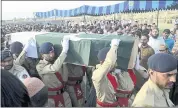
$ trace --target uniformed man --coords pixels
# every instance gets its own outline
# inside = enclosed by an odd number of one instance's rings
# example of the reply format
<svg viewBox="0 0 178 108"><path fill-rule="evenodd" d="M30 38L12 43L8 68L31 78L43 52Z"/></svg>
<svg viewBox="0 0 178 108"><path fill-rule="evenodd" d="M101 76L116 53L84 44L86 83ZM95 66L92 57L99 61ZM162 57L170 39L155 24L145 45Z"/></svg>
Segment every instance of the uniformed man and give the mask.
<svg viewBox="0 0 178 108"><path fill-rule="evenodd" d="M100 62L100 64L95 67L97 68L93 73L92 79L93 83L93 84L96 90L97 101L97 105L95 106L106 107L117 107L115 106L125 107L129 106L129 98L134 88L134 80L133 75L135 73L128 71L130 72L126 72L124 71L119 69L115 69L115 66L117 58L117 50L120 40L114 39L111 43L111 49L109 48L104 48L98 52L98 58Z"/></svg>
<svg viewBox="0 0 178 108"><path fill-rule="evenodd" d="M49 42L44 43L41 45L39 50L41 54L42 58L42 60L40 60L36 67L38 72L44 83L48 88L48 107L71 107L71 100L68 93L66 92L64 88L67 81L68 73L64 71L62 65L64 61L67 56L67 54L69 47L69 40L68 38L64 38L62 45L63 49L60 55L54 62L54 58L55 56L53 44Z"/></svg>
<svg viewBox="0 0 178 108"><path fill-rule="evenodd" d="M28 73L25 68L19 65L14 64L14 60L12 54L9 50L4 50L3 52L2 50L1 57L1 69L3 69L7 70L11 73L17 77L23 82L25 78L26 79L28 77L30 77Z"/></svg>
<svg viewBox="0 0 178 108"><path fill-rule="evenodd" d="M178 72L176 78L176 83L174 83L174 85L169 94L170 94L170 98L172 102L173 102L175 106L178 106ZM178 59L177 58L177 60L178 60Z"/></svg>
<svg viewBox="0 0 178 108"><path fill-rule="evenodd" d="M26 55L29 48L31 47L29 41L25 46L24 48L23 45L23 44L19 42L14 42L10 45L10 49L13 55L14 61L15 64L23 66L27 71L31 77L36 77L40 79L40 78L36 69L36 65L38 61L36 58L28 57Z"/></svg>
<svg viewBox="0 0 178 108"><path fill-rule="evenodd" d="M69 73L68 74L68 80L66 84L67 90L70 96L72 102L72 106L75 107L82 107L84 104L85 99L84 96L84 88L85 86L83 81L83 77L85 74L86 69L83 65L83 67L81 66L67 63L65 66L62 67L65 67L65 72Z"/></svg>
<svg viewBox="0 0 178 108"><path fill-rule="evenodd" d="M174 85L172 84L176 81L177 67L177 62L176 58L169 54L163 53L159 53L150 57L148 61L149 73L149 79L142 87L136 96L132 105L134 107L174 107L174 105L169 98L169 94L170 88Z"/></svg>
<svg viewBox="0 0 178 108"><path fill-rule="evenodd" d="M105 48L106 49L102 49L102 53L107 53L106 58L105 60L105 55L102 55L104 56L100 58L104 58L103 64L102 62L101 64L103 65L97 66L96 67L97 69L93 72L92 79L94 87L95 87L97 99L97 107L114 107L118 106L117 98L115 94L116 91L115 90L117 89L118 85L116 81L116 79L111 73L115 67L115 65L117 58L117 49L120 42L121 41L117 39L113 39L111 43L111 48L109 50ZM111 82L112 81L114 82Z"/></svg>

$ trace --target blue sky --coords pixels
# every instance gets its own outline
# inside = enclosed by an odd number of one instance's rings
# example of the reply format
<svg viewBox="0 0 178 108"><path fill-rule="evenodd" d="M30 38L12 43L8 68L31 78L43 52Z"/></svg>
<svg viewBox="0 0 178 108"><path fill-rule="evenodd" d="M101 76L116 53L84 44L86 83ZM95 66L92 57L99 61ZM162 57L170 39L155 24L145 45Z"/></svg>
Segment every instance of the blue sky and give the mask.
<svg viewBox="0 0 178 108"><path fill-rule="evenodd" d="M87 5L98 6L103 6L110 5L122 2L124 1L2 1L2 20L10 20L16 17L17 18L32 18L33 16L33 12L36 12L41 11L39 12L48 11L54 9L70 9L74 8L79 7L85 4Z"/></svg>

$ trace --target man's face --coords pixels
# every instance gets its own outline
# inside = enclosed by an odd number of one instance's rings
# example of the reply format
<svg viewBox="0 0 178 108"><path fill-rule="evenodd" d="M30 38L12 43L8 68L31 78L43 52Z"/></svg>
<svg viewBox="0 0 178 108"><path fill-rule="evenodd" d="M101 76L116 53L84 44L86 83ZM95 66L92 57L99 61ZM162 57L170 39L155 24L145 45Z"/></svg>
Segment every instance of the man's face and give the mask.
<svg viewBox="0 0 178 108"><path fill-rule="evenodd" d="M6 70L10 70L13 66L13 57L9 57L7 58L2 61L1 62L1 67L2 67Z"/></svg>
<svg viewBox="0 0 178 108"><path fill-rule="evenodd" d="M155 84L156 83L160 88L164 88L169 89L173 87L173 85L176 81L176 79L177 69L174 70L167 73L153 72L154 73L150 76L153 78Z"/></svg>
<svg viewBox="0 0 178 108"><path fill-rule="evenodd" d="M53 62L55 59L55 55L54 51L50 51L50 53L48 54L44 54L44 56L45 60L49 62Z"/></svg>
<svg viewBox="0 0 178 108"><path fill-rule="evenodd" d="M146 46L148 41L147 37L145 36L141 36L140 43L141 41L142 46Z"/></svg>
<svg viewBox="0 0 178 108"><path fill-rule="evenodd" d="M176 36L178 36L178 30L176 30L175 34L176 32Z"/></svg>
<svg viewBox="0 0 178 108"><path fill-rule="evenodd" d="M152 37L156 39L157 39L157 38L159 34L158 30L157 29L153 29L152 32Z"/></svg>
<svg viewBox="0 0 178 108"><path fill-rule="evenodd" d="M166 32L163 32L163 36L166 40L168 38L170 34Z"/></svg>
<svg viewBox="0 0 178 108"><path fill-rule="evenodd" d="M146 28L145 24L143 27L142 25L142 30L145 30Z"/></svg>

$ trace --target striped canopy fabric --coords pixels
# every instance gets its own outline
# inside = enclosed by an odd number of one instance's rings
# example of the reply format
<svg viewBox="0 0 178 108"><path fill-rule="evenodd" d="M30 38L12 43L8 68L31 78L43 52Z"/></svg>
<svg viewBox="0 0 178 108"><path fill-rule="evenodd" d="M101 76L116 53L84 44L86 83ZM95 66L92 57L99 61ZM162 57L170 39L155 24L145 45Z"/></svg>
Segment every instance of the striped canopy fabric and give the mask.
<svg viewBox="0 0 178 108"><path fill-rule="evenodd" d="M98 7L94 6L84 5L78 8L67 10L59 10L55 9L47 12L35 12L34 15L38 18L42 18L59 17L69 17L83 15L105 15L110 14L123 12L127 11L138 10L147 10L145 11L151 10L166 9L170 6L178 4L178 1L176 0L157 0L153 1L149 0L151 1L127 1L120 3L112 5Z"/></svg>

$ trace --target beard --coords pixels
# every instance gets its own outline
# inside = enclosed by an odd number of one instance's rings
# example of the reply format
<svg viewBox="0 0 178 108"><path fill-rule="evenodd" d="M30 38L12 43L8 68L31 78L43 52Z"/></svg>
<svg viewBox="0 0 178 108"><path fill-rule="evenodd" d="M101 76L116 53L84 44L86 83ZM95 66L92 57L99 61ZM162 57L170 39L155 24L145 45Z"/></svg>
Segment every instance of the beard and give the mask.
<svg viewBox="0 0 178 108"><path fill-rule="evenodd" d="M147 43L141 43L142 46L147 46Z"/></svg>
<svg viewBox="0 0 178 108"><path fill-rule="evenodd" d="M13 66L14 65L6 65L8 66L4 66L5 71L6 70L10 70Z"/></svg>
<svg viewBox="0 0 178 108"><path fill-rule="evenodd" d="M155 39L157 39L159 35L158 34L154 36L151 36Z"/></svg>
<svg viewBox="0 0 178 108"><path fill-rule="evenodd" d="M54 63L55 57L51 57L47 56L46 55L45 60L51 63Z"/></svg>

